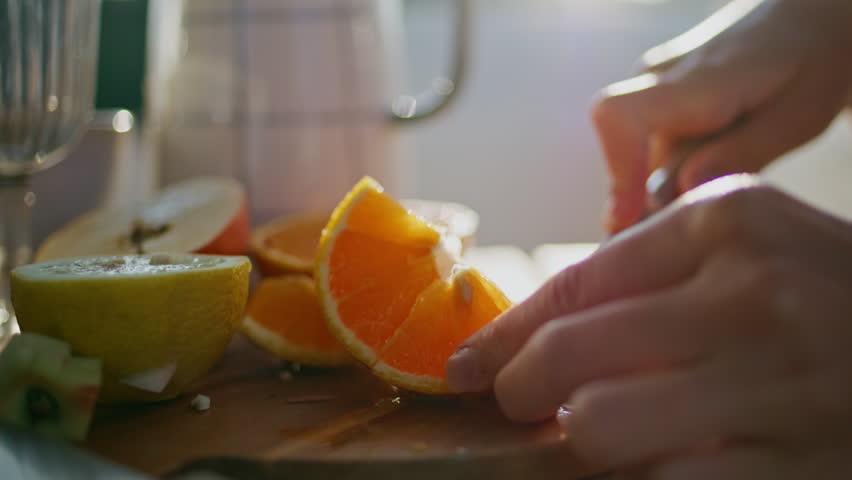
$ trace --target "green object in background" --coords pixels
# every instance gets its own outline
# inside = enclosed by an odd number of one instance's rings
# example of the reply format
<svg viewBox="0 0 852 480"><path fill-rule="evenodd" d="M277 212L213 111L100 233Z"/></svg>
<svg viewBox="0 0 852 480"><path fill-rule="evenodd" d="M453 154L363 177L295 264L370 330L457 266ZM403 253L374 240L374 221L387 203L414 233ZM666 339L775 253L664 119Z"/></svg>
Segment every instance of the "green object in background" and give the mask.
<svg viewBox="0 0 852 480"><path fill-rule="evenodd" d="M137 114L141 114L144 103L144 79L146 52L148 0L102 0L102 10L99 59L97 78L96 108L103 109L121 108L130 110Z"/></svg>

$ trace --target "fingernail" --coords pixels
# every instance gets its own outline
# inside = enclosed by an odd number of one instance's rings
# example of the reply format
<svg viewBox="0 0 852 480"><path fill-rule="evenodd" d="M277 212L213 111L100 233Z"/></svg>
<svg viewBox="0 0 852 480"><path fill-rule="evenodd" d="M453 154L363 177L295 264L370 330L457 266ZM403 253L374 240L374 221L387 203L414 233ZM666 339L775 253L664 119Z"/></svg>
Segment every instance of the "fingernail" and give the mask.
<svg viewBox="0 0 852 480"><path fill-rule="evenodd" d="M664 167L660 167L655 170L647 177L645 185L646 193L650 194L654 196L658 196L661 189L665 188L668 181L670 181L670 176L668 170Z"/></svg>
<svg viewBox="0 0 852 480"><path fill-rule="evenodd" d="M445 366L446 372L447 383L451 391L458 393L478 392L486 390L490 387L490 383L484 371L477 351L469 346L462 346L454 352L447 361Z"/></svg>
<svg viewBox="0 0 852 480"><path fill-rule="evenodd" d="M677 179L672 176L667 168L661 167L652 172L646 181L646 206L653 212L660 210L673 201L678 195Z"/></svg>
<svg viewBox="0 0 852 480"><path fill-rule="evenodd" d="M558 408L556 415L556 418L561 428L566 434L570 431L571 417L573 415L573 411L571 407L567 405L563 405Z"/></svg>

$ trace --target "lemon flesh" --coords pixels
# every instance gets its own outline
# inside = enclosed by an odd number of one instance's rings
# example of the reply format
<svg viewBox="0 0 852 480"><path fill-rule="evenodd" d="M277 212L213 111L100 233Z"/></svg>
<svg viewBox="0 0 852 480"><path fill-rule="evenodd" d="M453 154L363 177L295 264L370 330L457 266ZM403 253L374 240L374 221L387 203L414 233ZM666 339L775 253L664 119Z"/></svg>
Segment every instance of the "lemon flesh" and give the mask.
<svg viewBox="0 0 852 480"><path fill-rule="evenodd" d="M39 333L67 341L76 354L102 359L104 377L99 402L110 403L163 400L173 397L185 390L215 364L224 352L241 321L248 292L250 265L248 258L240 256L215 256L192 254L148 254L64 259L18 267L11 274L12 301L22 331Z"/></svg>

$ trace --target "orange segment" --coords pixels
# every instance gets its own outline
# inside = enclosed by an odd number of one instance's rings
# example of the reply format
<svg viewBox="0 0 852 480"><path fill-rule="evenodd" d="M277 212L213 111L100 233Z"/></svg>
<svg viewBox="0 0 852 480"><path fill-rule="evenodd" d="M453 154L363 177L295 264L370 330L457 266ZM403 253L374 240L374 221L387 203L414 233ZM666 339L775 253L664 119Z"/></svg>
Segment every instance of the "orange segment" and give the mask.
<svg viewBox="0 0 852 480"><path fill-rule="evenodd" d="M465 269L457 272L449 282L437 281L424 292L405 321L383 347L380 354L381 368L392 369L402 373L444 379L444 363L461 343L510 306L510 302L494 285L475 270Z"/></svg>
<svg viewBox="0 0 852 480"><path fill-rule="evenodd" d="M329 259L329 266L332 273L329 277L331 292L338 301L344 300L378 281L377 277L388 276L393 278L410 269L417 271L422 270L426 273L432 272L427 285L438 276L432 257L432 246L422 247L405 245L361 233L354 232L347 229L339 234L335 242L335 247ZM376 272L368 278L364 278L366 272Z"/></svg>
<svg viewBox="0 0 852 480"><path fill-rule="evenodd" d="M352 359L337 340L329 333L321 306L312 280L308 275L292 274L264 279L253 292L249 300L244 321L241 329L245 335L258 345L286 360L313 365L331 366L349 363Z"/></svg>
<svg viewBox="0 0 852 480"><path fill-rule="evenodd" d="M439 277L432 256L428 255L415 258L404 258L396 265L379 261L376 269L367 270L332 270L336 273L331 276L331 292L343 291L335 288L336 283L343 283L347 277L353 280L361 280L348 294L334 297L339 298L337 308L341 315L347 319L347 328L363 343L372 349L380 348L384 343L405 320L422 290L426 288ZM364 272L374 273L365 279ZM381 255L382 260L394 257ZM336 249L335 256L341 255ZM383 263L388 267L381 269Z"/></svg>
<svg viewBox="0 0 852 480"><path fill-rule="evenodd" d="M376 375L397 386L426 393L448 393L443 365L458 345L509 306L509 301L495 286L473 269L457 269L460 239L441 234L383 192L374 180L366 178L357 184L336 209L323 232L316 261L315 280L329 329L353 356L371 368Z"/></svg>
<svg viewBox="0 0 852 480"><path fill-rule="evenodd" d="M367 180L362 180L355 189L361 189L351 209L347 211L346 226L347 231L363 233L372 237L410 247L432 248L440 241L440 235L432 227L415 215L410 213L401 205L390 197L383 193L381 187L373 181Z"/></svg>

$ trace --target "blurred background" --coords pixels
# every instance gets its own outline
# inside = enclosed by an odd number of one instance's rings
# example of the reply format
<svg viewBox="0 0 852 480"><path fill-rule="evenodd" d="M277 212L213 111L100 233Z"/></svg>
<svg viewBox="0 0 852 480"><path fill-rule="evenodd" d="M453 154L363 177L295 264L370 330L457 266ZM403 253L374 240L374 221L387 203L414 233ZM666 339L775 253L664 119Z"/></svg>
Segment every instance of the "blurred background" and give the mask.
<svg viewBox="0 0 852 480"><path fill-rule="evenodd" d="M97 105L105 112L69 159L33 180L37 196L35 240L93 206L133 201L149 194L159 185L198 173L231 174L244 180L253 196L257 221L298 210L330 207L363 172L374 174L397 195L463 202L481 213L479 244L513 244L528 249L545 242L592 242L601 239L600 219L606 198L607 181L597 141L588 119L589 101L600 87L631 74L633 62L645 50L686 30L726 2L715 0L470 0L469 49L464 57L463 82L452 83L453 62L461 40L454 20L459 0L104 0ZM783 187L839 215L852 218L852 125L844 115L817 141L789 155L770 170L768 176ZM455 98L433 117L407 124L398 118L416 114L416 92L447 93L455 89ZM393 103L397 121L385 120Z"/></svg>

